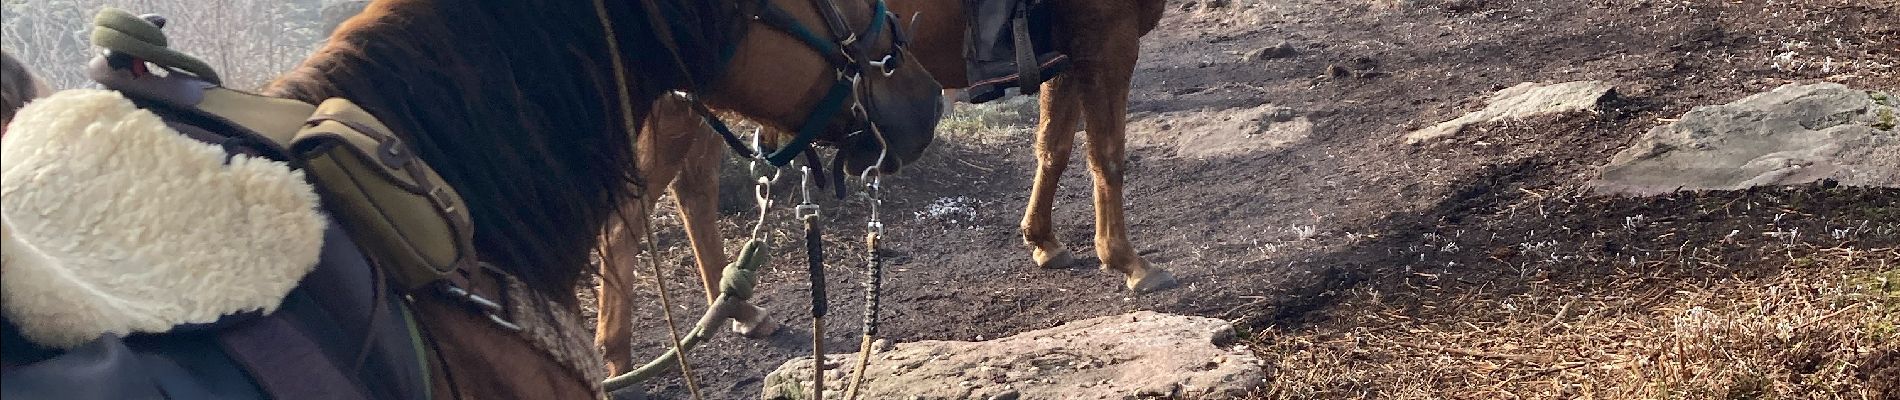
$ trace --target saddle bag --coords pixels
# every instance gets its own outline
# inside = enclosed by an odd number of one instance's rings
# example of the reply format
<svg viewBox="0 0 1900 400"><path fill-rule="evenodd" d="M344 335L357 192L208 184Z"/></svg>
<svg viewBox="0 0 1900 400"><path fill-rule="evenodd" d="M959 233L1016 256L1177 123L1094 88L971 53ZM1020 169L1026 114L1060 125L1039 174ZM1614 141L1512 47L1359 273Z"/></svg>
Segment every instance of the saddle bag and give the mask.
<svg viewBox="0 0 1900 400"><path fill-rule="evenodd" d="M91 75L105 88L117 91L145 107L162 110L187 123L174 124L180 131L210 142L236 142L267 150L260 155L281 160L303 170L324 201L324 207L375 265L404 290L423 288L458 269L474 266L473 221L459 194L384 125L365 110L346 99L332 97L314 108L304 103L241 92L197 81L181 73L162 78L129 76L125 70L111 68L96 60Z"/></svg>
<svg viewBox="0 0 1900 400"><path fill-rule="evenodd" d="M222 87L215 71L194 58L166 48L161 24L110 7L97 14L93 42L107 48L110 54L95 58L88 68L90 77L107 89L118 91L145 107L159 108L187 121L181 131L212 143L237 141L280 154L262 154L306 170L307 177L319 191L326 208L371 260L404 289L417 289L475 263L472 218L458 194L372 114L345 99L331 98L314 107L300 101L262 96ZM162 76L139 73L125 65L166 59L187 68Z"/></svg>
<svg viewBox="0 0 1900 400"><path fill-rule="evenodd" d="M366 111L346 99L333 98L321 103L287 146L293 156L303 161L306 171L338 221L375 264L389 269L390 278L405 289L416 289L433 282L458 269L473 266L473 221L459 195L398 138Z"/></svg>

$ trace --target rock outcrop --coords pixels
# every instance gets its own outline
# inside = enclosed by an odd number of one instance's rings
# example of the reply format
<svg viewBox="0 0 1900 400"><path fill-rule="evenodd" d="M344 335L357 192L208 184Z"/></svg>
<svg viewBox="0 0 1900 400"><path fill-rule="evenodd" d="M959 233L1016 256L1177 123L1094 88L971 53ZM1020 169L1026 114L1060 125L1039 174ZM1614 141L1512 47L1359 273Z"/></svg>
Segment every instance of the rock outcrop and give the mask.
<svg viewBox="0 0 1900 400"><path fill-rule="evenodd" d="M1176 156L1187 158L1207 158L1241 156L1274 150L1305 141L1312 135L1315 125L1312 120L1291 108L1272 104L1264 104L1253 107L1206 111L1182 111L1162 113L1152 118L1131 122L1131 131L1146 132L1166 131L1164 135L1130 135L1129 140L1136 145L1173 149Z"/></svg>
<svg viewBox="0 0 1900 400"><path fill-rule="evenodd" d="M1600 111L1601 104L1616 95L1614 87L1607 83L1598 81L1576 81L1547 85L1526 82L1500 91L1492 95L1485 109L1467 114L1458 118L1406 134L1404 139L1407 144L1414 144L1457 134L1467 126L1488 122L1521 119L1537 115Z"/></svg>
<svg viewBox="0 0 1900 400"><path fill-rule="evenodd" d="M928 341L901 344L871 356L864 388L859 397L869 399L1059 399L1232 398L1265 384L1261 361L1246 350L1231 344L1234 333L1230 324L1220 319L1142 312L1088 319L1004 338L978 342ZM809 399L812 370L810 357L791 360L765 377L764 399ZM853 354L836 354L825 357L826 398L842 398L857 357Z"/></svg>
<svg viewBox="0 0 1900 400"><path fill-rule="evenodd" d="M1900 187L1900 130L1896 130L1896 99L1892 93L1857 90L1836 83L1788 84L1769 92L1753 95L1727 104L1695 108L1673 123L1652 129L1632 146L1613 157L1593 186L1600 192L1655 194L1684 190L1732 190L1758 186L1800 184L1830 179L1844 185Z"/></svg>

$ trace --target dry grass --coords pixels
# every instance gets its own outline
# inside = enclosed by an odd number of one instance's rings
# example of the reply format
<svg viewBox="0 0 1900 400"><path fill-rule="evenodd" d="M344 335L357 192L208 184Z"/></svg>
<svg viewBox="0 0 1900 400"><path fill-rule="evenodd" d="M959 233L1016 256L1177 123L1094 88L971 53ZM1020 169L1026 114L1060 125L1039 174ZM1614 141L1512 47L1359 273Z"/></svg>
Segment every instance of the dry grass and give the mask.
<svg viewBox="0 0 1900 400"><path fill-rule="evenodd" d="M940 120L938 132L942 137L981 145L1005 145L1021 142L1025 136L1024 132L1034 127L1039 111L1036 97L1018 95L981 104L956 103L951 114Z"/></svg>
<svg viewBox="0 0 1900 400"><path fill-rule="evenodd" d="M1269 399L1343 398L1622 399L1893 399L1900 387L1900 248L1857 249L1841 247L1799 249L1780 261L1787 268L1764 277L1656 284L1654 272L1641 267L1597 285L1544 281L1517 295L1492 295L1479 284L1450 290L1420 283L1418 296L1386 296L1364 288L1339 308L1342 321L1294 330L1267 329L1250 337L1253 347L1275 368L1269 389L1254 396Z"/></svg>

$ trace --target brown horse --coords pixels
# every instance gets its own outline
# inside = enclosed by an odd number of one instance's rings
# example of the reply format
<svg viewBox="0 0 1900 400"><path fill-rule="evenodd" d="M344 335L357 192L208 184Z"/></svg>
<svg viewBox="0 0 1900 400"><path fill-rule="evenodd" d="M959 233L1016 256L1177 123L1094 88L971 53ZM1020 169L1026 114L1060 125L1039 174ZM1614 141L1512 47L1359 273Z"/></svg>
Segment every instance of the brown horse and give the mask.
<svg viewBox="0 0 1900 400"><path fill-rule="evenodd" d="M1078 122L1084 122L1089 136L1087 154L1095 185L1096 230L1095 247L1103 268L1123 273L1127 288L1142 293L1174 285L1172 274L1141 259L1128 240L1122 198L1125 164L1125 119L1130 82L1139 53L1139 39L1156 26L1163 12L1164 0L1049 0L1053 9L1057 49L1072 58L1071 68L1041 86L1041 121L1037 131L1038 168L1032 194L1022 225L1023 238L1039 268L1065 268L1075 263L1069 250L1054 237L1051 216L1057 181L1069 164ZM919 62L947 89L968 87L964 51L968 26L965 0L894 0L889 7L902 16L920 15L911 47ZM715 223L717 194L716 175L681 174L672 185L709 299L717 296L720 268L726 262ZM655 114L656 122L643 137L653 139L640 153L643 165L650 160L665 160L680 170L712 171L721 157L716 140L706 133L661 132L657 129L707 130L690 113ZM622 291L603 290L599 295L601 328L595 339L604 345L626 345L632 338L621 329L632 316ZM772 325L756 307L748 307L748 313L735 321L735 330L754 336L770 332ZM640 236L639 227L618 226L604 239L611 247L629 248ZM631 258L614 258L602 263L602 276L629 274L635 266ZM608 369L617 373L630 368L630 354L607 352ZM647 175L655 185L666 185L672 171L658 166ZM633 254L637 251L625 250L616 254Z"/></svg>
<svg viewBox="0 0 1900 400"><path fill-rule="evenodd" d="M878 154L880 142L898 159L914 159L930 141L941 102L937 83L915 63L888 75L868 73L857 87L869 115L842 113L821 117L807 114L835 84L835 59L785 35L765 33L770 25L755 17L762 9L777 8L820 35L828 31L817 1L792 0L502 1L378 0L336 29L323 49L266 88L265 94L315 103L331 97L349 98L378 116L464 197L476 223L475 238L479 256L551 303L537 307L578 315L574 291L604 225L627 199L638 198L634 137L624 128L642 123L656 98L672 90L692 90L712 107L787 128L810 122L827 126L816 143L837 145L848 163L868 164L861 154ZM458 398L594 398L597 381L532 345L534 339L493 325L488 317L441 297L417 295L412 303L434 351L435 392ZM862 0L838 0L838 7L854 27L863 28L872 8ZM840 134L864 126L869 119L884 129L877 140L850 139ZM901 52L887 39L860 45L878 51ZM673 170L673 165L642 165L646 168ZM662 15L647 15L647 5Z"/></svg>

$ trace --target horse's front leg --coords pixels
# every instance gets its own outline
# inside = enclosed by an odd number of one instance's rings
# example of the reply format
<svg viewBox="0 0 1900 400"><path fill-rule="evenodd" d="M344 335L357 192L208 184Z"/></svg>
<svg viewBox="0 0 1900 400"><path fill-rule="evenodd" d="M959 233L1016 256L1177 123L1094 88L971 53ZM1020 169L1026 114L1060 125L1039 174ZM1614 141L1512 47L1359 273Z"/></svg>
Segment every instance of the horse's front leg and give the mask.
<svg viewBox="0 0 1900 400"><path fill-rule="evenodd" d="M670 189L679 207L679 212L692 247L708 301L715 301L720 294L719 282L723 279L723 268L728 262L724 254L723 240L718 223L718 177L724 149L715 138L716 133L706 130L703 134L694 137L690 152L685 156L679 174ZM778 324L768 319L764 310L748 303L740 305L733 316L732 331L750 338L763 338L777 331Z"/></svg>
<svg viewBox="0 0 1900 400"><path fill-rule="evenodd" d="M633 364L631 351L632 309L628 302L630 293L639 285L635 272L638 265L637 259L644 236L644 225L637 223L648 217L637 202L652 202L646 198L629 199L623 210L625 218L613 218L601 239L603 244L599 271L601 284L597 291L598 311L596 334L596 343L602 350L610 375L617 375L629 371L637 366Z"/></svg>

